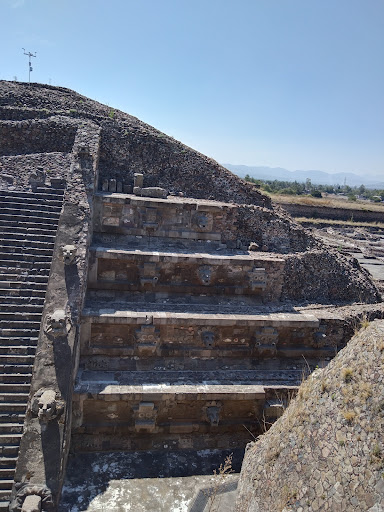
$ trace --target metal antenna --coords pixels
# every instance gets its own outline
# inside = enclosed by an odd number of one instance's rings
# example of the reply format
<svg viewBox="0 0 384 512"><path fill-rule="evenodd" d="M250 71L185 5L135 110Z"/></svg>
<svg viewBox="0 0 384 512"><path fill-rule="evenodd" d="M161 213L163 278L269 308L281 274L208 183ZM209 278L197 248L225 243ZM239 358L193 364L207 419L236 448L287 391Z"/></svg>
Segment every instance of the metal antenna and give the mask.
<svg viewBox="0 0 384 512"><path fill-rule="evenodd" d="M26 52L25 48L21 48L24 50L24 55L27 55L29 58L29 85L30 83L30 75L33 70L31 63L31 59L32 57L36 57L36 51L34 54L30 52Z"/></svg>

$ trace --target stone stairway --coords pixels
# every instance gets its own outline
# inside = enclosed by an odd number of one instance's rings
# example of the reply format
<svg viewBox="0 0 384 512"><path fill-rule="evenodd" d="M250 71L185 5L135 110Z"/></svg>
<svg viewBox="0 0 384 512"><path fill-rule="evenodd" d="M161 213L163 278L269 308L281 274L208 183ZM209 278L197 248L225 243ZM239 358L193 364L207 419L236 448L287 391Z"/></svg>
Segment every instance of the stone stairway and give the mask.
<svg viewBox="0 0 384 512"><path fill-rule="evenodd" d="M38 339L45 295L53 252L56 232L63 199L63 190L48 188L39 188L34 192L0 190L0 510L8 510L8 501L12 486L29 393L35 351Z"/></svg>
<svg viewBox="0 0 384 512"><path fill-rule="evenodd" d="M265 252L251 252L237 243L225 243L223 235L229 228L231 212L237 205L181 198L156 199L119 194L98 194L95 198L94 234L90 254L88 288L81 329L81 358L74 398L72 448L76 451L183 450L220 449L244 446L249 439L249 431L259 434L262 420L273 421L281 412L283 403L302 378L303 366L320 364L334 356L336 347L319 342L325 329L316 316L301 313L279 302L284 274L285 259L282 255Z"/></svg>

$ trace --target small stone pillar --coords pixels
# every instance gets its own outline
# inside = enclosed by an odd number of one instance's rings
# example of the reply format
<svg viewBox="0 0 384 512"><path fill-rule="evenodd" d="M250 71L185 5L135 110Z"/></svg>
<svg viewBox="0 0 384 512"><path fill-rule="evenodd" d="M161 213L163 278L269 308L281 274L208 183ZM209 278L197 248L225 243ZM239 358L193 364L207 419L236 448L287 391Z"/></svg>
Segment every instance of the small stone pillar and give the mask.
<svg viewBox="0 0 384 512"><path fill-rule="evenodd" d="M140 173L135 173L134 176L134 187L137 187L142 188L143 186L144 175Z"/></svg>

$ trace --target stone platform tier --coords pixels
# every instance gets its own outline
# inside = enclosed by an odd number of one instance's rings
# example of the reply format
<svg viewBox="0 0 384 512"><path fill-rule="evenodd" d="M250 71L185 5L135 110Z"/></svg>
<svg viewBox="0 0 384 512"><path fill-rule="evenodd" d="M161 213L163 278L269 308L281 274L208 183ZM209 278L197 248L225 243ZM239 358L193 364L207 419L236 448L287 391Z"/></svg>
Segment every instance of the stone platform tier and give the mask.
<svg viewBox="0 0 384 512"><path fill-rule="evenodd" d="M0 190L0 378L0 510L8 510L8 499L12 486L28 398L35 353L54 246L55 236L63 198L63 191L47 188L34 193Z"/></svg>
<svg viewBox="0 0 384 512"><path fill-rule="evenodd" d="M100 193L95 196L94 230L103 233L125 234L137 236L165 237L171 239L208 240L217 242L222 240L222 234L230 228L234 211L236 205L211 201L207 201L170 197L166 199L158 199L121 194L104 194Z"/></svg>
<svg viewBox="0 0 384 512"><path fill-rule="evenodd" d="M266 359L303 359L302 355L310 359L320 359L333 356L336 348L330 344L319 343L321 332L320 323L315 316L297 313L253 314L221 314L219 308L212 314L173 311L143 310L136 303L136 311L112 309L84 309L81 333L81 342L82 364L84 368L99 370L127 370L152 369L159 366L177 365L180 370L205 368L210 369L217 369L222 367L253 368L262 366Z"/></svg>
<svg viewBox="0 0 384 512"><path fill-rule="evenodd" d="M164 381L160 384L148 383L148 379L142 378L144 383L124 384L125 379L130 380L132 376L125 374L119 375L117 380L109 380L107 373L101 373L97 382L89 372L85 372L84 379L89 377L93 380L82 380L77 385L73 409L73 429L72 446L75 451L133 451L140 450L237 448L245 443L251 432L257 435L263 429L258 420L264 417L266 421L274 421L282 412L284 406L297 389L286 385L267 387L253 383L219 382L207 382L193 383L194 379L202 376L191 375L189 384L187 375L180 376L169 382Z"/></svg>
<svg viewBox="0 0 384 512"><path fill-rule="evenodd" d="M154 250L145 239L140 249L118 249L105 246L95 246L91 250L89 277L89 288L108 289L146 292L150 291L159 294L208 295L256 295L268 302L279 300L281 294L284 265L284 259L258 253L239 254L235 251L224 250L206 243L190 245L184 242L184 253L170 245L166 251L160 246L159 250Z"/></svg>

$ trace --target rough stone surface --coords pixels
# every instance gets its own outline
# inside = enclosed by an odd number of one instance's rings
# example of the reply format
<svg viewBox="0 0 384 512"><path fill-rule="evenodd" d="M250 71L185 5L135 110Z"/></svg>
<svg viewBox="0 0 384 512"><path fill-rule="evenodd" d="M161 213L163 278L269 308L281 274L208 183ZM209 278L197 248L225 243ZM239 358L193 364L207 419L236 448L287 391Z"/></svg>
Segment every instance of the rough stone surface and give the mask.
<svg viewBox="0 0 384 512"><path fill-rule="evenodd" d="M248 446L242 468L236 512L291 511L355 511L382 510L384 498L384 321L377 320L360 330L348 344L325 369L316 371L301 386L297 397L270 430Z"/></svg>
<svg viewBox="0 0 384 512"><path fill-rule="evenodd" d="M228 452L216 450L205 450L200 452L184 451L176 453L171 451L157 452L146 452L82 454L70 457L59 512L99 512L103 511L170 512L233 512L239 470L243 451L235 450L232 456L231 469L224 474L220 472L220 465L224 465Z"/></svg>

